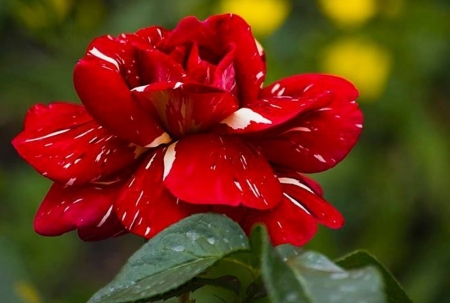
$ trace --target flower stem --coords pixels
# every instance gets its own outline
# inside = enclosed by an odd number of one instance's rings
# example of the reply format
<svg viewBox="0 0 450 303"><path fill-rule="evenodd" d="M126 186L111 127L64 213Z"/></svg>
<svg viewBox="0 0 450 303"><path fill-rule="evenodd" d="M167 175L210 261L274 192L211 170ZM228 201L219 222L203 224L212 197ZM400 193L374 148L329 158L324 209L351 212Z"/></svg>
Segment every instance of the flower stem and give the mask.
<svg viewBox="0 0 450 303"><path fill-rule="evenodd" d="M178 297L180 303L189 303L189 292L187 292L183 294Z"/></svg>

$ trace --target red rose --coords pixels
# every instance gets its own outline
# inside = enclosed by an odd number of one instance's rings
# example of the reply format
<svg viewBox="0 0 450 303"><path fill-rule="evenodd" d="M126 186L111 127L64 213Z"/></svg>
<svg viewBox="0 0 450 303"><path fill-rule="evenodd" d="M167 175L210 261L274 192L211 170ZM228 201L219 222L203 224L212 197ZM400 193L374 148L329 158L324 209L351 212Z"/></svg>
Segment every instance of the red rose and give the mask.
<svg viewBox="0 0 450 303"><path fill-rule="evenodd" d="M350 83L337 77L322 75L298 75L281 80L265 88L261 88L265 75L264 53L253 37L247 23L236 15L218 15L201 22L191 16L182 20L174 30L152 27L140 30L134 34L123 34L116 38L108 36L95 39L74 69L75 88L84 106L60 102L32 107L25 120L24 131L14 139L13 144L20 154L41 174L55 181L35 217L35 230L40 234L54 236L76 229L83 240L95 240L118 235L128 231L149 238L168 226L193 213L209 211L223 212L237 221L248 232L257 221L267 225L273 244L288 243L302 245L312 237L319 223L336 229L344 223L341 215L323 199L320 185L300 174L323 171L336 165L352 148L361 132L362 116L355 101L358 92Z"/></svg>

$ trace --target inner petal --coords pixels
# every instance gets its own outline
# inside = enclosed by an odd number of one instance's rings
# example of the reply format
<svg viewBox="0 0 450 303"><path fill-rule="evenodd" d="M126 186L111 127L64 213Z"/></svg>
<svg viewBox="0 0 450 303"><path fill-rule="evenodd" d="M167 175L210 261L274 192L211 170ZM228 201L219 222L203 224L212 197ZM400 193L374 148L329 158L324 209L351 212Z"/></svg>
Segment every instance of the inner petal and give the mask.
<svg viewBox="0 0 450 303"><path fill-rule="evenodd" d="M213 74L215 73L216 67L215 65L205 60L200 57L199 50L197 44L193 44L190 52L188 57L186 61L186 66L185 68L188 73L190 80L198 83L207 84L212 84L213 78Z"/></svg>
<svg viewBox="0 0 450 303"><path fill-rule="evenodd" d="M176 82L162 82L135 89L134 93L139 95L138 99L145 111L156 115L162 124L172 137L179 138L187 134L198 133L209 129L218 123L237 109L238 102L233 95L227 92L213 87L200 84Z"/></svg>

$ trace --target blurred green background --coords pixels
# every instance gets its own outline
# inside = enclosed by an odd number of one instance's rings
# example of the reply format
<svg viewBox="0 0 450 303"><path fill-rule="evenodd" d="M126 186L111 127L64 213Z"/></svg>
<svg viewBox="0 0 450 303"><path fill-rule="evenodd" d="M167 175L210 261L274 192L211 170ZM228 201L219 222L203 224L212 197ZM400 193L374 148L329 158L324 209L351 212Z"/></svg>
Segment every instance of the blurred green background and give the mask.
<svg viewBox="0 0 450 303"><path fill-rule="evenodd" d="M346 217L347 225L337 232L322 228L307 248L317 250L334 258L358 248L368 249L394 272L415 302L450 302L450 20L450 3L446 0L304 0L224 0L220 1L174 0L158 1L128 0L0 0L0 138L1 142L0 161L0 302L5 303L45 303L83 302L115 274L130 254L142 244L142 239L131 236L95 243L83 243L73 233L56 238L45 238L34 234L32 227L33 216L50 183L20 159L9 143L21 129L22 119L28 107L37 102L47 103L53 100L78 100L72 85L72 69L92 38L102 34L117 34L156 24L171 28L185 15L195 15L202 19L213 13L232 11L243 15L252 26L255 34L266 50L268 59L268 77L266 83L293 74L318 71L342 75L353 81L361 90L360 104L365 114L365 126L360 142L346 160L331 171L315 176L322 183L327 197Z"/></svg>

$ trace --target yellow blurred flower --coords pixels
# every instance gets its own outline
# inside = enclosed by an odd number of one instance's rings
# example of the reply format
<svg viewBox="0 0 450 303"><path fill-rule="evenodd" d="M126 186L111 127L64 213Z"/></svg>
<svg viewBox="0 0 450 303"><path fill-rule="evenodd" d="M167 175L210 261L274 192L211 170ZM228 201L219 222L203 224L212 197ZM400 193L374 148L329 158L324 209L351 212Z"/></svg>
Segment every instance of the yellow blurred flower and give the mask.
<svg viewBox="0 0 450 303"><path fill-rule="evenodd" d="M257 36L263 37L268 36L281 26L287 17L289 13L291 6L290 2L287 0L221 0L219 4L219 10L222 14L228 12L235 13L243 17L252 27L253 33Z"/></svg>
<svg viewBox="0 0 450 303"><path fill-rule="evenodd" d="M324 15L326 16L338 25L344 27L349 27L358 26L363 24L371 18L377 13L377 6L375 0L319 0L320 7Z"/></svg>
<svg viewBox="0 0 450 303"><path fill-rule="evenodd" d="M27 303L41 303L42 301L36 289L29 283L25 281L19 281L15 283L14 288L16 294L18 298L20 298L22 302Z"/></svg>
<svg viewBox="0 0 450 303"><path fill-rule="evenodd" d="M376 99L383 93L391 68L391 56L388 50L372 42L351 38L347 38L339 40L328 47L324 51L321 64L323 72L336 75L342 76L353 82L358 88L363 99Z"/></svg>

